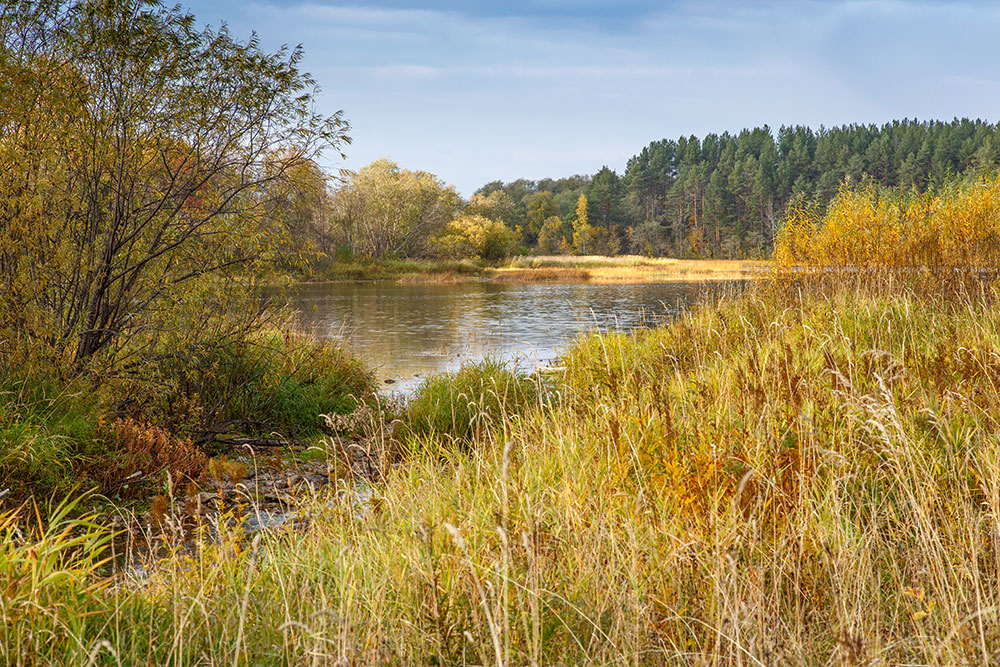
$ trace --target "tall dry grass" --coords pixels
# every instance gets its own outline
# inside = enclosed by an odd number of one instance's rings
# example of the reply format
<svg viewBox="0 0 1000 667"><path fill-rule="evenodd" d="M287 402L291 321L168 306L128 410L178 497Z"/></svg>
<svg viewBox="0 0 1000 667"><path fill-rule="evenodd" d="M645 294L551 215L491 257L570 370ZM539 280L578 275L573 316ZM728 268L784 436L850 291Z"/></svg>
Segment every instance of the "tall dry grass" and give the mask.
<svg viewBox="0 0 1000 667"><path fill-rule="evenodd" d="M410 447L411 458L388 471L361 506L350 490L312 505L305 530L250 539L225 529L194 559L177 556L154 565L147 581L65 600L75 613L71 632L49 633L33 660L41 664L365 664L987 664L1000 658L1000 314L993 287L962 295L851 285L837 289L807 284L762 286L684 316L666 327L631 335L593 335L571 348L558 392L450 454L437 447ZM80 580L83 587L99 580L96 568Z"/></svg>

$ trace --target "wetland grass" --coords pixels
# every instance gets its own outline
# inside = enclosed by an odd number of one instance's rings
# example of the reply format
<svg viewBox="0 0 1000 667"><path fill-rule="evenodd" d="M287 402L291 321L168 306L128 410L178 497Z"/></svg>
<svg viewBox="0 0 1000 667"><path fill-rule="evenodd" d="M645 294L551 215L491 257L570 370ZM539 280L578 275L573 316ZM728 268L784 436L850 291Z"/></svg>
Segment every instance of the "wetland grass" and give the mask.
<svg viewBox="0 0 1000 667"><path fill-rule="evenodd" d="M949 664L990 662L1000 652L1000 438L996 436L1000 409L1000 311L993 286L959 294L853 284L768 284L705 306L655 330L583 337L565 354L565 371L548 400L493 416L505 425L472 433L473 446L409 447L404 461L384 469L367 511L359 515L346 494L316 505L303 531L261 536L254 544L238 536L195 563L167 562L145 587L98 590L99 571L66 557L88 598L50 596L38 602L57 625L41 643L26 624L8 625L7 645L38 648L32 660L41 664L116 664L115 656L158 664L220 663L296 664L301 662L427 664L623 663L652 664ZM4 554L2 586L25 581ZM33 554L54 548L36 540ZM448 395L443 378L433 394Z"/></svg>

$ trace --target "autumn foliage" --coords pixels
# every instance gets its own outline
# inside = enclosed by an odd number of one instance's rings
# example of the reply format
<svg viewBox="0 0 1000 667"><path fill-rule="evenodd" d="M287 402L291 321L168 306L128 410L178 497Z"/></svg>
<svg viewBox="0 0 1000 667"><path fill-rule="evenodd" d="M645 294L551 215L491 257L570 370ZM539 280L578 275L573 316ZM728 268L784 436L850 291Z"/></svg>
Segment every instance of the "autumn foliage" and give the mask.
<svg viewBox="0 0 1000 667"><path fill-rule="evenodd" d="M1000 255L1000 177L979 177L950 185L937 191L921 193L880 188L870 185L858 187L843 186L824 214L813 208L800 206L790 211L775 248L775 258L780 266L861 270L884 269L917 269L936 272L978 273L995 266Z"/></svg>
<svg viewBox="0 0 1000 667"><path fill-rule="evenodd" d="M105 494L129 495L142 494L146 491L141 483L167 473L176 484L201 479L209 459L195 447L190 440L178 438L166 430L139 419L128 417L117 419L102 427L102 435L113 442L110 453L100 459L94 467L93 474Z"/></svg>

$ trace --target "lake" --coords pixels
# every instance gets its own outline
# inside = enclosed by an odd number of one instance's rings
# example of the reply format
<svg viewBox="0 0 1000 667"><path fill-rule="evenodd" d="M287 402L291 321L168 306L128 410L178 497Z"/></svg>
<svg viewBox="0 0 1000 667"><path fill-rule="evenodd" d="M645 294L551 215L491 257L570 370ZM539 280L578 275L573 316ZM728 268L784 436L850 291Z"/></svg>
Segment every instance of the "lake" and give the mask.
<svg viewBox="0 0 1000 667"><path fill-rule="evenodd" d="M458 369L463 362L477 361L489 356L506 359L526 370L553 363L574 338L589 330L627 330L655 326L720 290L736 290L741 283L595 284L511 284L478 282L448 284L344 283L299 284L271 291L269 295L297 310L296 327L317 338L340 340L374 370L385 387L409 393L429 374Z"/></svg>

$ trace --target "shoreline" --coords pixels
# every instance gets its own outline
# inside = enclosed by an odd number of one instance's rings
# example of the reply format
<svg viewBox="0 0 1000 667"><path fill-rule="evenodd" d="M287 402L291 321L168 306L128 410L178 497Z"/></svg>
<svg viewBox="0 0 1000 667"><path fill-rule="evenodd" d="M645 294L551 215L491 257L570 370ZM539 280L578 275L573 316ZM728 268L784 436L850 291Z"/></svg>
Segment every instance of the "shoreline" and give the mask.
<svg viewBox="0 0 1000 667"><path fill-rule="evenodd" d="M301 283L306 284L385 282L401 284L486 282L490 283L641 284L751 280L766 277L772 270L773 262L766 260L730 260L654 258L630 256L551 256L517 257L500 266L481 265L469 261L447 262L432 260L378 260L335 263L313 268L304 276L284 275L279 282L283 284Z"/></svg>

